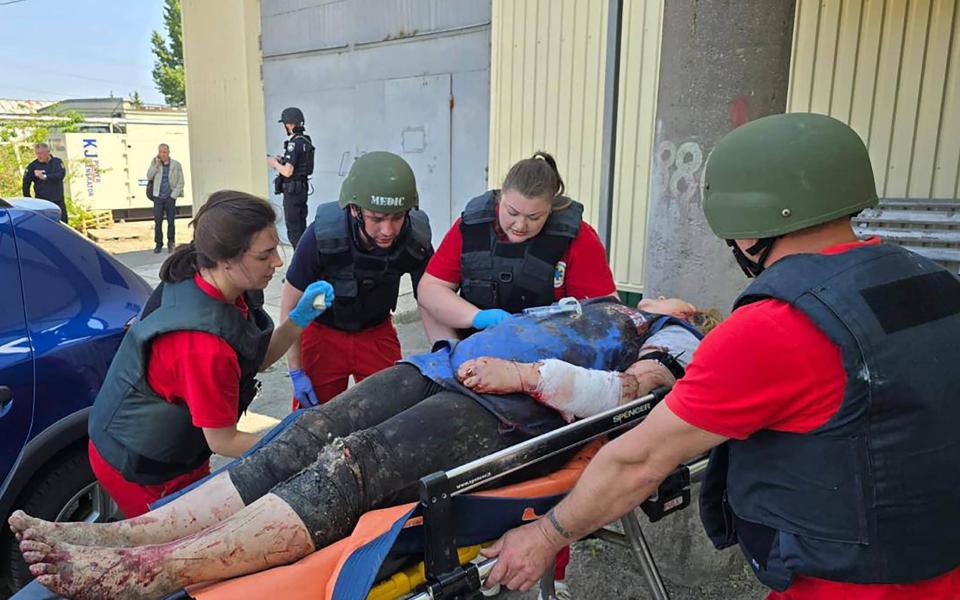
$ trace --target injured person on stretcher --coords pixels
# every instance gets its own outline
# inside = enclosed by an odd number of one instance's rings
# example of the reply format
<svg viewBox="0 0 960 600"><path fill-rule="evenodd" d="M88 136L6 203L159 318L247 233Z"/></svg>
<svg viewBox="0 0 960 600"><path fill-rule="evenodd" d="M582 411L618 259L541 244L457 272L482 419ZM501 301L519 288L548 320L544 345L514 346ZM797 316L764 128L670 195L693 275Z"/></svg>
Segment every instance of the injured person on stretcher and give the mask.
<svg viewBox="0 0 960 600"><path fill-rule="evenodd" d="M520 315L429 354L415 355L357 384L326 404L301 411L271 440L180 497L144 515L116 523L51 523L17 512L8 519L32 574L48 589L67 598L157 598L194 583L226 579L289 563L349 535L361 515L370 509L415 500L419 477L482 457L558 427L575 418L588 416L633 399L680 376L701 336L685 321L696 309L679 300L644 301L637 310L607 299L585 302L581 314Z"/></svg>

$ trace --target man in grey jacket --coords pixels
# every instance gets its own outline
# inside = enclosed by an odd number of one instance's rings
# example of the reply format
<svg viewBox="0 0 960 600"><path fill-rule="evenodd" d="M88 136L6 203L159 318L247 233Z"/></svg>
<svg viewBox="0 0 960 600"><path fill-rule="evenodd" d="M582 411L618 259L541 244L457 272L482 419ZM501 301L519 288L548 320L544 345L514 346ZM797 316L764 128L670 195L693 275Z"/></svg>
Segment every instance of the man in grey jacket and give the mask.
<svg viewBox="0 0 960 600"><path fill-rule="evenodd" d="M154 253L161 253L163 245L163 237L162 224L165 215L168 223L167 240L168 252L172 252L175 244L175 218L176 212L175 205L176 199L183 196L184 188L184 178L181 164L170 157L170 152L168 144L160 144L158 148L158 154L152 161L147 172L148 185L152 186L152 193L154 205L155 237L155 244Z"/></svg>

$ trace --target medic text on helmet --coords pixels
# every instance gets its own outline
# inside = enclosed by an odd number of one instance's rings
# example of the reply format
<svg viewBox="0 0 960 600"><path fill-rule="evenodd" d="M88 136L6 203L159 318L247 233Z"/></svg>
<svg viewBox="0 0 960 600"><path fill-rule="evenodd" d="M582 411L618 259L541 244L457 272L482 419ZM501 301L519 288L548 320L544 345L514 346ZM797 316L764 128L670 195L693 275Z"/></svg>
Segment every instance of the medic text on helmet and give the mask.
<svg viewBox="0 0 960 600"><path fill-rule="evenodd" d="M389 207L394 207L403 206L405 201L405 197L389 197L372 195L370 199L371 204L378 206Z"/></svg>

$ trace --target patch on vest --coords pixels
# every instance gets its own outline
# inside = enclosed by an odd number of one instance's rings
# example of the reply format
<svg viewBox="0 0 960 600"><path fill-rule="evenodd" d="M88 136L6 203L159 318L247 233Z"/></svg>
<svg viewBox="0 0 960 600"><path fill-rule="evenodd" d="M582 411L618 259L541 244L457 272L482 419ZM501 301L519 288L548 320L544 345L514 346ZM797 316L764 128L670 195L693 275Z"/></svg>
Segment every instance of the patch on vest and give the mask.
<svg viewBox="0 0 960 600"><path fill-rule="evenodd" d="M386 207L398 207L404 205L405 197L390 197L373 195L369 197L371 205Z"/></svg>
<svg viewBox="0 0 960 600"><path fill-rule="evenodd" d="M861 290L861 295L869 306L887 334L941 319L960 312L960 282L956 277L945 271L937 271Z"/></svg>
<svg viewBox="0 0 960 600"><path fill-rule="evenodd" d="M554 274L553 282L554 288L559 288L563 287L565 281L565 277L566 265L565 261L562 260L557 263Z"/></svg>

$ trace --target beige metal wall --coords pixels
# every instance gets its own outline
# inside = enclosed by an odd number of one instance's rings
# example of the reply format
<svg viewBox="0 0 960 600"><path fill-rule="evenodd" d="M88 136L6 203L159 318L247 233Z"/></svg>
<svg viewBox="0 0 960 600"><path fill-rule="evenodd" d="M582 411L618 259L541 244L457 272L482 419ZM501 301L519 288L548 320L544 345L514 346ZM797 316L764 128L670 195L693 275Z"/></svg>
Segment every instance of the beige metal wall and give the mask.
<svg viewBox="0 0 960 600"><path fill-rule="evenodd" d="M960 198L960 0L798 0L788 111L808 111L829 114L850 124L868 144L881 198Z"/></svg>
<svg viewBox="0 0 960 600"><path fill-rule="evenodd" d="M619 105L614 183L614 203L610 262L619 289L642 292L645 238L652 163L662 24L663 2L656 0L627 0L623 5Z"/></svg>
<svg viewBox="0 0 960 600"><path fill-rule="evenodd" d="M491 46L491 102L489 186L498 187L511 164L541 148L555 155L569 194L586 206L586 219L595 225L599 212L597 197L599 193L607 13L607 2L594 0L493 0ZM614 202L611 262L620 289L641 290L644 242L657 85L662 7L662 1L628 0L624 2Z"/></svg>
<svg viewBox="0 0 960 600"><path fill-rule="evenodd" d="M260 74L261 56L259 44L260 22L260 0L183 0L182 7L184 59L195 210L214 191L225 188L238 189L266 197L268 193L263 96Z"/></svg>
<svg viewBox="0 0 960 600"><path fill-rule="evenodd" d="M599 189L603 102L606 2L573 0L492 0L490 152L488 178L490 187L498 187L512 164L538 150L545 150L555 156L569 195L586 205L586 220L596 223L599 207L596 198Z"/></svg>

